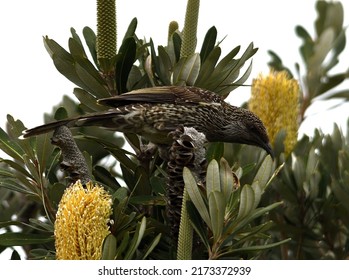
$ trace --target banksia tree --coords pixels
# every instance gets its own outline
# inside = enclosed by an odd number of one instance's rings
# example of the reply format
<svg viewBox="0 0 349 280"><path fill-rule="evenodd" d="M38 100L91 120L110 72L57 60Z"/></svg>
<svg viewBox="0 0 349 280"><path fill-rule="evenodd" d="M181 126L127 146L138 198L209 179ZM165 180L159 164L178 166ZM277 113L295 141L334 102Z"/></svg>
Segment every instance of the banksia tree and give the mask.
<svg viewBox="0 0 349 280"><path fill-rule="evenodd" d="M257 49L251 42L240 54L241 46L235 46L222 57L221 41L216 27L209 28L200 47L196 45L199 1L188 1L184 31L180 32L177 24L170 24L167 46L156 46L153 40L136 35L137 19L132 19L117 50L116 43L115 1L98 1L97 35L90 27L83 28L83 38L72 28L67 51L52 39L44 36L44 44L57 70L74 84L73 98L65 96L51 114L45 115L45 122L58 121L54 134L33 135L47 128L54 129L55 125L25 131L31 138L23 138L24 124L8 115L6 129L0 129L0 148L5 154L0 160L0 252L6 248L12 249L11 259L21 258L14 246L22 246L24 257L32 259L79 258L118 260L125 259L282 259L343 259L348 258L348 171L349 166L348 139L337 126L330 136L316 130L313 137L302 137L294 143L297 134L288 132L297 115L296 96L294 77L301 77L300 122L306 116L305 111L317 96L348 98L346 89L322 95L346 79L347 73L329 74L345 45L345 30L342 25L343 11L341 3L318 1L315 39L303 28L297 27L297 34L303 39L301 52L307 74L302 75L301 66L297 65L298 76L293 74L273 52L273 71L286 70L288 74L274 72L255 78L250 108L257 112L256 103L262 97L258 105L272 104L275 110L261 111L266 126L275 127L268 131L274 146L274 159L263 151L273 154L263 122L248 110L231 106L224 99L248 79ZM230 141L235 143L196 143L186 130L176 130L180 125L203 132L208 141ZM198 151L207 150L202 162L208 161L207 167L193 168ZM95 121L95 125L122 130L124 135L104 130L100 127L80 127ZM86 236L96 236L87 240L81 239L76 228L82 228ZM281 98L272 88L289 89ZM77 214L69 221L65 208ZM122 147L125 140L130 144L127 150ZM265 89L271 85L270 99ZM148 141L159 144L158 149Z"/></svg>

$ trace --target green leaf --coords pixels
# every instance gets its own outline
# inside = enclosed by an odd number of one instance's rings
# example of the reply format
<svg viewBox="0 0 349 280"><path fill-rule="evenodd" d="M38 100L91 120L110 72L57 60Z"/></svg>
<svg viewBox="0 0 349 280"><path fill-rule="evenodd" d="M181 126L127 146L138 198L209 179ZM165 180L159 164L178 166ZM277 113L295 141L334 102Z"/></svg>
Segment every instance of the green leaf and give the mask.
<svg viewBox="0 0 349 280"><path fill-rule="evenodd" d="M260 185L258 181L254 181L251 186L254 192L254 202L252 208L252 209L256 209L260 202L262 196L263 190Z"/></svg>
<svg viewBox="0 0 349 280"><path fill-rule="evenodd" d="M264 190L269 180L273 170L273 161L270 155L268 155L264 160L257 173L254 179L254 181L258 181L259 184L263 189Z"/></svg>
<svg viewBox="0 0 349 280"><path fill-rule="evenodd" d="M32 234L17 232L9 232L1 234L0 235L0 245L9 247L12 246L20 246L34 244L43 244L54 241L54 237L50 235L44 234Z"/></svg>
<svg viewBox="0 0 349 280"><path fill-rule="evenodd" d="M148 256L154 249L159 243L162 235L161 233L157 235L153 240L149 246L147 250L142 258L144 261Z"/></svg>
<svg viewBox="0 0 349 280"><path fill-rule="evenodd" d="M21 147L16 142L9 138L8 134L0 127L0 149L7 154L13 158L17 160L22 161L22 156L24 152L23 151Z"/></svg>
<svg viewBox="0 0 349 280"><path fill-rule="evenodd" d="M220 163L220 168L219 172L220 178L220 182L221 188L225 198L225 202L228 203L229 200L232 193L235 189L235 187L239 184L237 176L233 173L227 161L223 158L221 158Z"/></svg>
<svg viewBox="0 0 349 280"><path fill-rule="evenodd" d="M101 98L110 97L109 91L107 89L106 85L104 81L101 77L100 75L90 62L86 60L79 60L75 65L75 70L80 80L83 84L82 88L86 90L92 94L97 98Z"/></svg>
<svg viewBox="0 0 349 280"><path fill-rule="evenodd" d="M122 240L119 246L117 246L115 257L115 259L125 259L123 255L125 250L126 250L129 244L130 234L127 230L123 235L122 238Z"/></svg>
<svg viewBox="0 0 349 280"><path fill-rule="evenodd" d="M224 143L222 142L212 142L214 143L209 143L206 154L206 157L208 161L209 162L214 159L218 160L223 157L224 151Z"/></svg>
<svg viewBox="0 0 349 280"><path fill-rule="evenodd" d="M31 218L29 220L31 224L32 224L37 227L36 228L37 230L41 230L45 231L52 232L54 231L54 227L52 223L49 221L45 222L37 219Z"/></svg>
<svg viewBox="0 0 349 280"><path fill-rule="evenodd" d="M196 54L190 55L191 56L181 58L177 64L175 66L173 72L173 84L178 85L185 85L189 86L194 85L197 78L199 74L201 62L200 63L200 58L199 54L195 53Z"/></svg>
<svg viewBox="0 0 349 280"><path fill-rule="evenodd" d="M212 192L221 192L220 175L218 163L215 159L211 160L207 168L206 182L207 196L208 198Z"/></svg>
<svg viewBox="0 0 349 280"><path fill-rule="evenodd" d="M305 63L308 64L308 62L311 56L313 55L314 51L314 44L313 40L307 31L301 26L296 26L296 33L302 40L303 38L303 44L300 48L300 52Z"/></svg>
<svg viewBox="0 0 349 280"><path fill-rule="evenodd" d="M122 43L123 43L129 38L134 36L135 34L135 33L137 26L138 22L136 17L132 19L125 33ZM120 48L121 50L121 47ZM120 50L119 51L120 53Z"/></svg>
<svg viewBox="0 0 349 280"><path fill-rule="evenodd" d="M204 63L206 59L212 51L214 49L217 37L217 30L213 25L208 31L205 36L200 53L201 62Z"/></svg>
<svg viewBox="0 0 349 280"><path fill-rule="evenodd" d="M247 185L246 185L242 188L240 196L240 203L239 210L237 218L239 220L244 218L249 214L252 212L255 202L255 195L254 191L251 186Z"/></svg>
<svg viewBox="0 0 349 280"><path fill-rule="evenodd" d="M126 87L129 74L132 67L134 63L136 55L136 43L134 38L132 37L127 37L123 42L119 50L119 54L120 58L117 61L115 71L115 78L117 87L119 94L123 93L128 91Z"/></svg>
<svg viewBox="0 0 349 280"><path fill-rule="evenodd" d="M88 28L87 26L83 28L83 35L85 39L86 44L89 49L91 55L93 59L96 66L98 65L97 57L96 44L96 35L93 30L89 27Z"/></svg>
<svg viewBox="0 0 349 280"><path fill-rule="evenodd" d="M348 74L346 73L342 73L331 76L325 78L327 79L321 80L321 82L320 87L318 91L318 93L319 95L324 93L334 88L340 84L347 78L348 78ZM327 98L333 98L335 94L331 93L330 94ZM348 96L345 97L348 98Z"/></svg>
<svg viewBox="0 0 349 280"><path fill-rule="evenodd" d="M207 85L210 80L210 78L214 71L216 65L220 57L221 53L221 48L217 45L210 53L203 63L202 63L198 77L196 80L195 85L199 87L206 88L206 83Z"/></svg>
<svg viewBox="0 0 349 280"><path fill-rule="evenodd" d="M190 171L187 167L183 167L183 178L185 186L188 192L190 198L193 203L198 211L200 215L207 225L208 227L212 229L212 226L209 213L208 212L207 208L196 182L195 179Z"/></svg>
<svg viewBox="0 0 349 280"><path fill-rule="evenodd" d="M99 104L98 102L97 104L97 98L86 91L80 88L74 88L73 93L83 105L83 106L87 107L88 111L93 112L98 111L96 112L102 111L107 109L107 107Z"/></svg>
<svg viewBox="0 0 349 280"><path fill-rule="evenodd" d="M194 229L199 236L202 241L207 249L211 248L210 247L210 244L208 238L207 230L207 226L205 224L204 226L203 220L197 210L193 203L189 201L187 204L187 209L190 219L192 225Z"/></svg>
<svg viewBox="0 0 349 280"><path fill-rule="evenodd" d="M115 237L113 234L109 234L104 240L103 242L102 251L102 255L101 259L104 260L114 260L116 255L116 248L117 242Z"/></svg>
<svg viewBox="0 0 349 280"><path fill-rule="evenodd" d="M85 85L81 80L77 74L75 68L75 63L72 57L69 59L65 59L54 53L52 56L53 62L57 70L69 80L72 82L76 85L82 88L85 88Z"/></svg>
<svg viewBox="0 0 349 280"><path fill-rule="evenodd" d="M32 191L28 189L23 185L19 184L13 180L5 179L0 178L0 187L3 187L11 190L17 192L24 193L22 194L37 196L37 194Z"/></svg>
<svg viewBox="0 0 349 280"><path fill-rule="evenodd" d="M69 38L68 43L69 50L71 55L73 56L74 60L76 60L76 58L82 58L80 57L87 58L86 54L82 45L80 38L78 40L74 38ZM75 36L79 36L76 34L75 32Z"/></svg>
<svg viewBox="0 0 349 280"><path fill-rule="evenodd" d="M293 75L291 71L285 66L284 65L281 59L276 53L271 50L268 50L268 53L271 57L271 61L268 62L268 66L272 68L277 71L286 71L287 73L290 78L293 78Z"/></svg>
<svg viewBox="0 0 349 280"><path fill-rule="evenodd" d="M146 217L143 217L140 223L139 222L136 228L135 233L130 243L130 246L125 256L125 259L131 259L139 245L144 235L146 227Z"/></svg>
<svg viewBox="0 0 349 280"><path fill-rule="evenodd" d="M308 61L308 65L309 69L316 69L316 68L321 66L329 52L331 51L335 37L335 33L333 29L331 28L327 28L321 35L315 43L313 50L314 51L312 56L310 57Z"/></svg>
<svg viewBox="0 0 349 280"><path fill-rule="evenodd" d="M159 46L158 48L158 52L159 56L158 55L159 71L157 73L161 81L164 85L170 85L171 83L170 78L171 80L171 75L172 65L171 60L168 54L163 46Z"/></svg>
<svg viewBox="0 0 349 280"><path fill-rule="evenodd" d="M182 41L182 40L179 34L175 32L176 33L173 33L172 37L174 49L175 57L176 57L176 61L178 62L180 58L180 52Z"/></svg>
<svg viewBox="0 0 349 280"><path fill-rule="evenodd" d="M226 205L225 200L224 193L220 191L212 191L208 196L209 209L210 217L214 239L216 241L218 241L222 235L224 222L225 208Z"/></svg>

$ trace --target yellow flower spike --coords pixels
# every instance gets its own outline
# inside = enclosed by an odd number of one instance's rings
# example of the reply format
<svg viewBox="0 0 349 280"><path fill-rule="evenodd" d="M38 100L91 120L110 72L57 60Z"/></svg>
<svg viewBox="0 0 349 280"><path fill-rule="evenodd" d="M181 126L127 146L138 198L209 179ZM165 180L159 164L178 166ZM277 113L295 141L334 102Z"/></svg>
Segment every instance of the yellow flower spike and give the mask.
<svg viewBox="0 0 349 280"><path fill-rule="evenodd" d="M289 155L297 141L299 124L298 120L299 116L299 103L300 91L298 83L295 79L290 79L285 71L279 72L271 71L268 76L259 75L258 78L253 80L251 97L249 103L249 110L253 112L260 117L266 128L272 145L274 145L275 139L278 133L283 129L286 131L286 137L284 141L285 154Z"/></svg>
<svg viewBox="0 0 349 280"><path fill-rule="evenodd" d="M103 241L110 232L108 224L112 210L112 203L111 196L100 186L91 182L87 183L85 189L79 180L66 189L59 204L58 210L56 216L54 233L55 237L56 259L73 260L97 260L101 258Z"/></svg>

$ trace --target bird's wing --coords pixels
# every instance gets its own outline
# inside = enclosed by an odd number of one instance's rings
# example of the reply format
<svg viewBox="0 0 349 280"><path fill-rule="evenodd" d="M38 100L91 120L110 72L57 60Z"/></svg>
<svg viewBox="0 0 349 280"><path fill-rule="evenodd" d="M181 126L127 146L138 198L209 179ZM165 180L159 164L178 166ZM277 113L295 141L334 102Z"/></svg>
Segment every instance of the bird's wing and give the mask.
<svg viewBox="0 0 349 280"><path fill-rule="evenodd" d="M221 97L210 91L195 87L161 86L163 87L157 87L140 89L136 90L117 96L98 100L99 104L115 107L136 103L168 103L172 104L195 103L219 103L223 102Z"/></svg>

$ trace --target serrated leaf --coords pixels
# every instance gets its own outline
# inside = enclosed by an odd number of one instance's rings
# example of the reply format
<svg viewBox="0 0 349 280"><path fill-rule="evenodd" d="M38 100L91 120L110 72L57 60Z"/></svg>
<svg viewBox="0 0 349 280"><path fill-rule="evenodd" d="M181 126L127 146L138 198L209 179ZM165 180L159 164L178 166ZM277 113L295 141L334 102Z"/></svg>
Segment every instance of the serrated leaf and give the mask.
<svg viewBox="0 0 349 280"><path fill-rule="evenodd" d="M195 179L190 171L187 167L184 167L183 172L183 178L185 186L191 200L195 206L200 215L207 225L208 227L212 229L212 226L208 210L199 189L195 180Z"/></svg>

